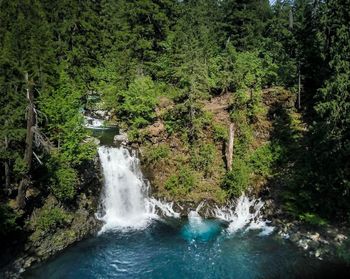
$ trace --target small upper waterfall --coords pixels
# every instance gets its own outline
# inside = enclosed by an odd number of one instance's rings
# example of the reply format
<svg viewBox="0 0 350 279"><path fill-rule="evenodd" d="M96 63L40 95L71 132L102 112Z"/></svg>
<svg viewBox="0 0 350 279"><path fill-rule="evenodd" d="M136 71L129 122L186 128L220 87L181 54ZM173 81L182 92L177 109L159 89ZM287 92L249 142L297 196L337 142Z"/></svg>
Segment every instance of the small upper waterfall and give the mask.
<svg viewBox="0 0 350 279"><path fill-rule="evenodd" d="M173 211L171 203L163 203L153 198L148 198L148 193L149 187L148 182L144 179L139 166L139 161L135 153L123 147L111 147L101 146L98 150L102 166L104 178L105 188L102 204L102 211L100 219L106 224L102 227L102 232L110 229L119 228L132 228L136 229L146 227L152 219L158 218L157 211L161 211L166 216L178 217L177 213Z"/></svg>
<svg viewBox="0 0 350 279"><path fill-rule="evenodd" d="M96 129L107 129L104 125L104 120L95 118L88 116L84 116L84 120L85 124L84 126L87 128Z"/></svg>

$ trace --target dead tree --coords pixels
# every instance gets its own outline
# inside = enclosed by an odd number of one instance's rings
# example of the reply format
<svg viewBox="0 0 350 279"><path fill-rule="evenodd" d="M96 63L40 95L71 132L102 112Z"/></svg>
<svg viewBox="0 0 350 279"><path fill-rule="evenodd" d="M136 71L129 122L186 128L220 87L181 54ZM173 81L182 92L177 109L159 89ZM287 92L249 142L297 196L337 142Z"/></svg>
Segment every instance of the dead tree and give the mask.
<svg viewBox="0 0 350 279"><path fill-rule="evenodd" d="M25 205L25 194L28 187L30 181L29 176L30 171L32 163L33 145L33 128L35 124L35 116L34 95L30 83L28 79L28 72L25 75L26 88L27 108L26 119L27 117L27 130L26 135L24 159L26 166L26 172L23 177L20 183L16 199L17 208L22 209Z"/></svg>
<svg viewBox="0 0 350 279"><path fill-rule="evenodd" d="M226 154L227 170L230 171L232 170L233 156L234 139L235 133L235 127L234 123L230 123L229 128L229 133L228 144L226 150Z"/></svg>

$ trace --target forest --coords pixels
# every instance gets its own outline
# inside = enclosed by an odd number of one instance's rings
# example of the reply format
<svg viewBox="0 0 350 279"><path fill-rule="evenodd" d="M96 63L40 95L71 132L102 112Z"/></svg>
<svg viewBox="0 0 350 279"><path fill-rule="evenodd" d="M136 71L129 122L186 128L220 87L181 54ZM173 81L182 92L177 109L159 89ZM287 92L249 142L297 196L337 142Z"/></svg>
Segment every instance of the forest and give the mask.
<svg viewBox="0 0 350 279"><path fill-rule="evenodd" d="M95 106L110 112L114 121L127 132L129 140L145 147L146 160L151 165L168 156L172 149L164 144L153 146L147 140L146 128L161 118L167 134L180 140L191 159L166 180L162 186L170 198L188 195L200 180L217 177L220 189L218 200L237 197L254 183L256 176L262 177L279 206L291 218L315 224L350 222L350 0L277 0L271 3L267 0L76 0L1 0L0 8L0 235L3 240L11 239L25 230L29 215L36 205L30 198L34 189L39 189L41 203L51 194L57 199L59 206L46 212L38 222L36 230L44 230L63 223L70 216L62 209L71 205L81 190L78 186L82 171L96 156L96 145L89 130L85 129L83 112ZM226 110L235 133L232 159L224 172L215 171L215 142L228 141L228 127L214 122L204 107L211 99L226 96L229 100ZM268 141L262 145L256 144L256 127L263 125L266 114L266 100L271 92L284 92L292 103L287 111L283 106L277 108L280 117L270 132ZM164 102L171 103L170 108L160 112ZM213 143L208 141L208 131L212 132Z"/></svg>

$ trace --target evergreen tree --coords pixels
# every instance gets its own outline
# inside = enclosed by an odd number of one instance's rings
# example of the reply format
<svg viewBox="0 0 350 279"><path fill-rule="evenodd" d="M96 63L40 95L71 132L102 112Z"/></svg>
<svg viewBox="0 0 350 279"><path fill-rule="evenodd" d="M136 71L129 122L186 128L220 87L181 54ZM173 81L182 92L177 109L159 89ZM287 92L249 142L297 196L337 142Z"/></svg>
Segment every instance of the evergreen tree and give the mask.
<svg viewBox="0 0 350 279"><path fill-rule="evenodd" d="M318 199L324 200L320 209L330 213L335 213L333 204L337 203L339 208L345 213L349 209L350 185L350 84L349 80L350 70L350 32L349 28L350 12L350 4L342 1L329 1L325 7L325 13L323 19L323 25L324 37L327 38L325 47L326 55L330 58L329 69L330 76L325 82L323 87L318 91L315 109L317 117L316 122L312 131L315 145L313 147L312 154L314 155L313 170L311 178L314 183L315 191Z"/></svg>

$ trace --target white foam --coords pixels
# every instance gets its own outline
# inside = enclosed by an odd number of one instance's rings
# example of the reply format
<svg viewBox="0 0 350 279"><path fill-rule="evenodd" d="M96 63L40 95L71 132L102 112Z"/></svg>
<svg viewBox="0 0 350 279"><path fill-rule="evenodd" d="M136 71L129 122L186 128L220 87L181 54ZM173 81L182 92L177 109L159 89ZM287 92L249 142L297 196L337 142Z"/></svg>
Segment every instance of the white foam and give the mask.
<svg viewBox="0 0 350 279"><path fill-rule="evenodd" d="M104 120L99 119L88 116L84 116L84 125L86 128L95 129L107 129L109 128L104 125Z"/></svg>
<svg viewBox="0 0 350 279"><path fill-rule="evenodd" d="M163 215L173 217L180 217L172 208L173 204L162 202L153 198L148 198L149 183L143 177L136 154L123 147L111 147L101 146L98 150L103 170L105 187L102 202L102 210L98 216L104 223L101 233L108 230L120 229L124 230L131 229L142 229L148 226L152 220L159 219L159 210Z"/></svg>
<svg viewBox="0 0 350 279"><path fill-rule="evenodd" d="M270 226L268 221L263 219L261 211L265 203L259 199L249 199L247 196L243 195L239 197L235 204L220 208L217 207L214 211L215 217L229 222L229 225L227 229L228 233L234 233L238 231L261 230L260 235L268 235L272 233L275 227Z"/></svg>

